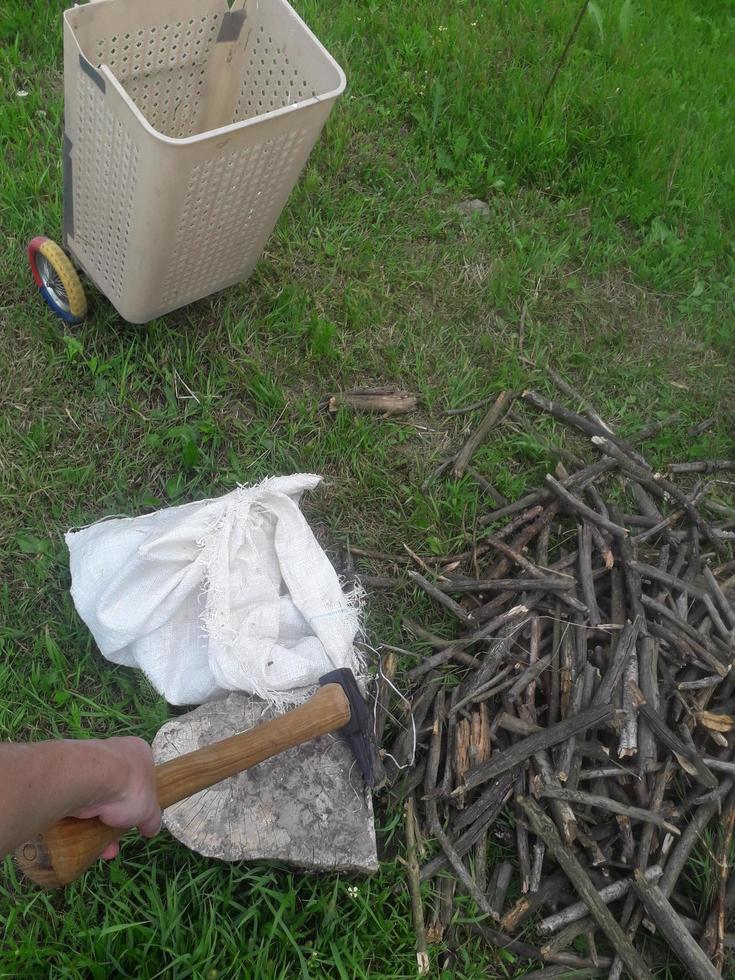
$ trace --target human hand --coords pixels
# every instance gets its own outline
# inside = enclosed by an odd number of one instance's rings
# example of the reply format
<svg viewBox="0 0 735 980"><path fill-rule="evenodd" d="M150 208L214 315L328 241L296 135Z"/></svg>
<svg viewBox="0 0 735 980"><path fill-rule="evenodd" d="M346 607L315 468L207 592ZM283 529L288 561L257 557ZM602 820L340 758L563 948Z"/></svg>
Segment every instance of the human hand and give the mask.
<svg viewBox="0 0 735 980"><path fill-rule="evenodd" d="M103 794L91 803L69 815L85 819L96 817L109 826L123 830L136 827L144 837L154 837L161 827L161 811L158 801L154 762L151 748L144 740L134 737L116 737L84 743L105 756L105 768L113 774ZM119 852L118 842L112 842L103 852L102 857L107 859L114 858Z"/></svg>

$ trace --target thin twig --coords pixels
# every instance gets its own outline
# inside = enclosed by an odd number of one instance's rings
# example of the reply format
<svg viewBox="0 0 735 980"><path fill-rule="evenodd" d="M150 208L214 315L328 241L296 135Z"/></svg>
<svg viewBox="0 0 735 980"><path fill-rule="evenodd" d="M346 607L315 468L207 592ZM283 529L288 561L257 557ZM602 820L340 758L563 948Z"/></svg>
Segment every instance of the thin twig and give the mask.
<svg viewBox="0 0 735 980"><path fill-rule="evenodd" d="M557 62L544 92L537 111L536 119L537 123L541 120L549 96L555 84L561 69L565 63L572 45L581 25L584 16L587 10L589 0L583 0L582 4L574 24L565 44L565 46Z"/></svg>
<svg viewBox="0 0 735 980"><path fill-rule="evenodd" d="M411 903L414 930L416 939L416 950L417 966L419 975L426 975L429 971L429 961L426 938L424 914L420 886L415 827L416 819L414 797L409 796L405 804L406 856L406 871Z"/></svg>

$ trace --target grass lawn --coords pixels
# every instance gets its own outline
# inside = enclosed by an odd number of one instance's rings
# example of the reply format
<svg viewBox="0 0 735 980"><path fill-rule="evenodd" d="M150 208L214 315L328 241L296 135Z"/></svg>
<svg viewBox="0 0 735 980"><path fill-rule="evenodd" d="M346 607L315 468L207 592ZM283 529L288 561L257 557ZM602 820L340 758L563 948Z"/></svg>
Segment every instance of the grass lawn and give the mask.
<svg viewBox="0 0 735 980"><path fill-rule="evenodd" d="M308 516L335 553L346 539L366 547L443 553L465 539L486 504L472 480L422 482L476 418L442 416L444 410L529 381L546 390L545 364L552 361L625 433L678 408L681 420L647 447L652 462L733 454L733 242L735 12L730 0L671 0L666 4L597 0L541 113L542 94L576 17L579 0L432 3L367 0L299 0L297 7L347 72L349 83L250 282L141 328L122 323L104 298L95 295L87 323L66 331L43 306L31 279L23 249L34 234L60 238L62 98L60 1L4 0L0 17L0 230L0 735L6 739L134 733L151 739L170 711L141 676L103 662L73 610L63 532L70 526L219 493L270 474L303 470L324 473L329 481L307 503ZM298 876L277 868L228 866L198 858L164 836L151 844L127 843L123 860L90 873L62 894L43 895L20 882L9 858L0 877L0 977L414 977L415 966L408 900L396 848L401 812L378 806L386 864L351 897L347 878ZM506 426L475 458L476 467L504 493L518 496L554 464L544 444ZM324 414L319 402L335 388L394 383L420 393L421 410L406 421ZM400 618L411 611L438 632L449 627L436 610L408 596L372 598L367 611L371 640L411 645ZM513 959L482 951L469 940L456 949L457 977L511 977L521 968ZM706 906L714 883L705 840L688 872L690 892ZM475 196L488 202L488 213L465 218L457 204ZM715 424L692 445L686 428L711 415ZM473 918L473 905L460 902L461 917ZM660 976L682 976L671 963Z"/></svg>

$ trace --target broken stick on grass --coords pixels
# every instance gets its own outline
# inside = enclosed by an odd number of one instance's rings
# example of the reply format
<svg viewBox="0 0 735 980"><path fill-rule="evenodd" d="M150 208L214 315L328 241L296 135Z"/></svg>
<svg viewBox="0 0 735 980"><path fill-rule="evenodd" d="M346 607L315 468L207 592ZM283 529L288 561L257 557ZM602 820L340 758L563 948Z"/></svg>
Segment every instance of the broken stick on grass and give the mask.
<svg viewBox="0 0 735 980"><path fill-rule="evenodd" d="M455 477L461 477L464 473L474 454L507 409L513 397L511 391L502 391L478 427L471 435L456 457L453 465L452 472Z"/></svg>
<svg viewBox="0 0 735 980"><path fill-rule="evenodd" d="M415 410L417 406L417 400L416 396L394 388L378 388L374 389L356 389L333 394L329 397L328 406L330 413L336 413L340 407L347 407L359 412L364 412L389 416L409 413Z"/></svg>

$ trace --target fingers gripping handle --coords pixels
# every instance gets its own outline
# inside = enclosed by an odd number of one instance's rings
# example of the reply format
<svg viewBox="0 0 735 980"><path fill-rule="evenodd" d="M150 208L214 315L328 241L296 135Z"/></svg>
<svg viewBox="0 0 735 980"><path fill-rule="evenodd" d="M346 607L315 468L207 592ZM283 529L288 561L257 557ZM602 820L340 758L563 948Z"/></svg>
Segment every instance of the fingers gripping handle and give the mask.
<svg viewBox="0 0 735 980"><path fill-rule="evenodd" d="M220 781L247 769L289 748L342 727L350 720L350 705L340 684L327 684L302 706L252 729L156 766L159 805L163 809ZM44 833L22 845L15 852L20 870L44 889L61 887L74 881L101 856L106 847L126 832L105 825L98 818L84 819L69 817L60 821Z"/></svg>

